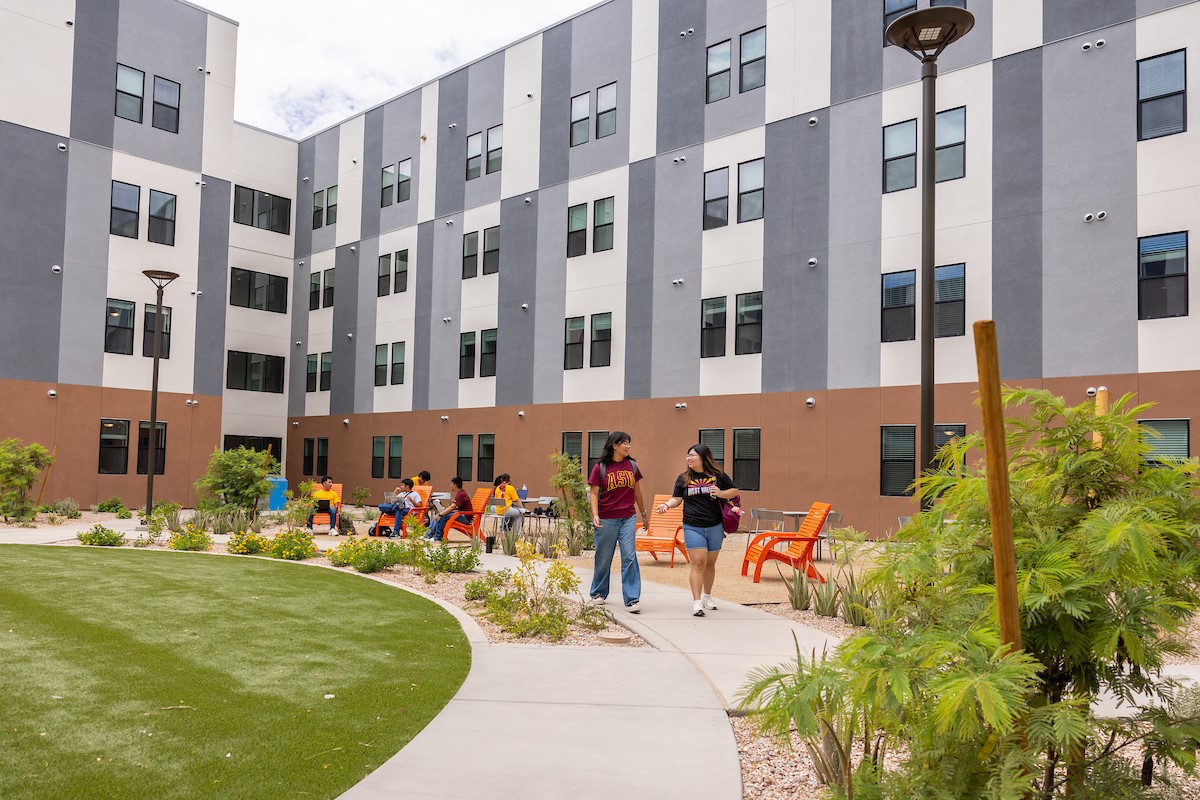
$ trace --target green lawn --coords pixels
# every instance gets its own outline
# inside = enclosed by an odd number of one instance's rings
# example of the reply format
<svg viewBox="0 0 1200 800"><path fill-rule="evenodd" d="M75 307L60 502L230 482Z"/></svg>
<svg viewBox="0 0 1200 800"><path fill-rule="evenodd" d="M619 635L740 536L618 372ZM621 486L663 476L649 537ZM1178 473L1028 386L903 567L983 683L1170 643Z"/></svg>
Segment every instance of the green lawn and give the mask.
<svg viewBox="0 0 1200 800"><path fill-rule="evenodd" d="M462 684L471 663L468 643L454 618L429 601L351 574L258 559L143 550L0 545L0 798L330 798L347 789L404 746L439 712Z"/></svg>

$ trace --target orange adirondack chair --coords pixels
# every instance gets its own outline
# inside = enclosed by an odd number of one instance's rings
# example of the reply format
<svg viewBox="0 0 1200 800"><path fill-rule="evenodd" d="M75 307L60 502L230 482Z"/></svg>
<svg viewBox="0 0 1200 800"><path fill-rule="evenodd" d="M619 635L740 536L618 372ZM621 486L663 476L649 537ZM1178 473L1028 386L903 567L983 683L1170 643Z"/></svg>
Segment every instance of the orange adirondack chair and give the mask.
<svg viewBox="0 0 1200 800"><path fill-rule="evenodd" d="M444 539L448 540L450 531L458 531L467 535L469 540L473 538L484 539L481 524L486 506L493 493L493 489L485 487L476 489L472 497L472 512L469 516L463 512L455 511L447 522L444 531Z"/></svg>
<svg viewBox="0 0 1200 800"><path fill-rule="evenodd" d="M640 522L636 527L635 552L649 552L656 562L660 553L671 553L670 565L673 569L675 555L677 551L683 554L685 561L689 560L682 533L682 504L662 514L652 511L650 515L649 529L643 529ZM653 510L671 499L671 495L655 495L653 501Z"/></svg>
<svg viewBox="0 0 1200 800"><path fill-rule="evenodd" d="M332 529L330 515L324 512L316 512L313 516L312 525L314 529L318 525L325 525ZM331 488L341 499L342 495L342 484L334 483ZM342 501L332 505L336 508L339 518L342 512Z"/></svg>
<svg viewBox="0 0 1200 800"><path fill-rule="evenodd" d="M420 504L412 509L405 517L400 520L399 531L401 537L407 537L407 527L410 517L415 514L427 513L430 506L430 497L433 490L431 485L427 484L413 488L420 495ZM376 534L383 529L396 530L396 514L384 512L379 518L373 527Z"/></svg>
<svg viewBox="0 0 1200 800"><path fill-rule="evenodd" d="M776 560L787 564L796 569L802 569L814 580L824 583L825 579L816 569L812 562L812 552L818 540L818 536L831 509L830 503L814 502L799 529L796 533L765 532L756 536L749 542L740 573L745 576L751 563L756 564L752 582L760 582L762 570L767 561ZM776 544L788 542L787 550L774 550Z"/></svg>

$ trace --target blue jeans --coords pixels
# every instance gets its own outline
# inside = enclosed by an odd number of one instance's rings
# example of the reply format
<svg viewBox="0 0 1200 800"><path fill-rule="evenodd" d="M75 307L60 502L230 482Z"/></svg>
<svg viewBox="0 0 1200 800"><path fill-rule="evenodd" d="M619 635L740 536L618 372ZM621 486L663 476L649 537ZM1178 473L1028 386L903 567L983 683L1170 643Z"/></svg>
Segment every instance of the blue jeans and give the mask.
<svg viewBox="0 0 1200 800"><path fill-rule="evenodd" d="M594 576L589 593L591 597L607 598L609 592L610 574L613 555L619 543L621 556L621 577L623 601L626 606L639 601L641 585L640 570L635 551L636 516L621 519L601 519L601 526L595 529L595 557Z"/></svg>
<svg viewBox="0 0 1200 800"><path fill-rule="evenodd" d="M338 512L336 507L331 506L329 512L328 511L330 522L330 531L337 531L337 518ZM307 519L307 527L311 529L313 525L313 521L315 514L315 513L309 515Z"/></svg>
<svg viewBox="0 0 1200 800"><path fill-rule="evenodd" d="M437 541L442 541L444 537L445 528L450 517L454 515L452 512L437 519L427 533L425 538Z"/></svg>

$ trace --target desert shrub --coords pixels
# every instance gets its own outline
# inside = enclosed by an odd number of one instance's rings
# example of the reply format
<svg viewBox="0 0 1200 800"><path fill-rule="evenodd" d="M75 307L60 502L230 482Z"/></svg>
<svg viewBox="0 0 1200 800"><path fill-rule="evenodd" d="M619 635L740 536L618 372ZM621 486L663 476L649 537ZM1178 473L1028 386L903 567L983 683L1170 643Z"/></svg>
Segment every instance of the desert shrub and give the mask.
<svg viewBox="0 0 1200 800"><path fill-rule="evenodd" d="M497 537L504 555L513 556L517 555L517 544L521 537L515 526L500 530Z"/></svg>
<svg viewBox="0 0 1200 800"><path fill-rule="evenodd" d="M450 547L443 544L439 546L429 548L426 552L426 557L431 568L438 573L464 573L471 572L481 564L478 547L474 546L466 547Z"/></svg>
<svg viewBox="0 0 1200 800"><path fill-rule="evenodd" d="M291 528L278 533L271 541L270 554L274 557L289 560L302 560L317 556L317 551L312 534L302 529Z"/></svg>
<svg viewBox="0 0 1200 800"><path fill-rule="evenodd" d="M359 486L354 488L350 494L352 504L357 507L362 508L369 497L371 493L369 488Z"/></svg>
<svg viewBox="0 0 1200 800"><path fill-rule="evenodd" d="M123 501L119 496L115 495L108 499L100 502L96 507L96 511L104 513L118 513L123 510L128 510Z"/></svg>
<svg viewBox="0 0 1200 800"><path fill-rule="evenodd" d="M481 601L493 594L499 593L512 579L512 571L506 569L501 571L489 571L479 578L467 582L464 586L465 599L472 601Z"/></svg>
<svg viewBox="0 0 1200 800"><path fill-rule="evenodd" d="M81 544L91 546L120 547L124 542L124 536L121 532L112 530L96 523L89 531L78 533L76 537Z"/></svg>
<svg viewBox="0 0 1200 800"><path fill-rule="evenodd" d="M79 519L82 515L79 504L73 498L67 497L55 501L49 508L50 512L68 519Z"/></svg>
<svg viewBox="0 0 1200 800"><path fill-rule="evenodd" d="M568 550L575 556L574 545L579 544L580 552L584 549L594 549L594 530L590 505L588 498L588 488L583 476L580 458L567 455L556 451L548 457L554 468L551 484L561 495L551 503L551 511L565 521Z"/></svg>
<svg viewBox="0 0 1200 800"><path fill-rule="evenodd" d="M132 512L130 509L122 507L115 512L117 519L132 519Z"/></svg>
<svg viewBox="0 0 1200 800"><path fill-rule="evenodd" d="M156 540L165 531L178 530L171 527L171 522L179 519L180 504L169 501L156 501L150 514L145 514L144 509L140 512L149 534L149 539Z"/></svg>
<svg viewBox="0 0 1200 800"><path fill-rule="evenodd" d="M262 553L271 547L271 541L255 532L241 531L230 536L227 546L227 552L235 554L253 555Z"/></svg>
<svg viewBox="0 0 1200 800"><path fill-rule="evenodd" d="M371 522L377 520L380 516L380 511L376 508L365 508L362 512L362 519L366 522Z"/></svg>
<svg viewBox="0 0 1200 800"><path fill-rule="evenodd" d="M190 522L197 528L203 530L209 530L214 528L214 519L216 515L212 512L204 509L196 509L191 516Z"/></svg>
<svg viewBox="0 0 1200 800"><path fill-rule="evenodd" d="M267 475L279 472L279 462L270 454L241 447L230 450L215 450L210 458L206 473L195 485L202 498L203 507L214 509L239 509L250 518L257 516L259 500L268 496L271 487Z"/></svg>
<svg viewBox="0 0 1200 800"><path fill-rule="evenodd" d="M213 539L206 531L197 529L188 523L182 530L173 532L168 541L168 547L173 550L190 551L206 551L212 548Z"/></svg>
<svg viewBox="0 0 1200 800"><path fill-rule="evenodd" d="M143 532L137 536L132 543L133 547L138 548L146 548L157 542L157 537L151 537Z"/></svg>
<svg viewBox="0 0 1200 800"><path fill-rule="evenodd" d="M181 504L174 503L168 511L166 522L166 526L168 530L175 531L183 530L184 526Z"/></svg>
<svg viewBox="0 0 1200 800"><path fill-rule="evenodd" d="M807 611L812 607L812 591L809 577L805 571L793 568L791 576L784 575L777 562L773 562L785 584L787 591L790 605L794 610Z"/></svg>
<svg viewBox="0 0 1200 800"><path fill-rule="evenodd" d="M36 442L24 446L20 439L11 438L0 441L0 515L7 521L14 519L22 521L32 518L36 509L27 497L28 493L44 470L52 464L54 459L46 448Z"/></svg>

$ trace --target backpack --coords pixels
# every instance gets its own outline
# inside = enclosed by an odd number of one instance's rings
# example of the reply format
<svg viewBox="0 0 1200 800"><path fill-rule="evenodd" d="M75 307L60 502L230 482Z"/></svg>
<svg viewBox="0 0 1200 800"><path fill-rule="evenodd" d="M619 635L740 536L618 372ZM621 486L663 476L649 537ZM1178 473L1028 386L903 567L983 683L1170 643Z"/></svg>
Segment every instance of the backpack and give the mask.
<svg viewBox="0 0 1200 800"><path fill-rule="evenodd" d="M603 486L607 473L607 465L602 461L598 462L599 472L599 476L601 483L601 487ZM636 460L630 458L625 459L628 461L635 475L637 474L638 470Z"/></svg>

